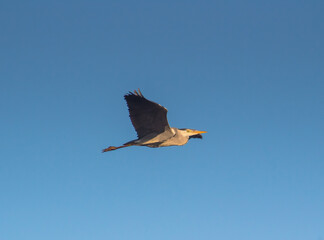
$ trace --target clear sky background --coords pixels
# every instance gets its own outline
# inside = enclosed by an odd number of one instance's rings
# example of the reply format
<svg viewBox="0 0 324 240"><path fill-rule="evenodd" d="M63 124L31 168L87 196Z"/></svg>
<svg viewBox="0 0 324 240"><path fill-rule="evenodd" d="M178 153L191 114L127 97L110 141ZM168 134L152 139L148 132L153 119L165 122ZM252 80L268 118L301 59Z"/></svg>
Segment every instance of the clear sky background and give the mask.
<svg viewBox="0 0 324 240"><path fill-rule="evenodd" d="M66 240L111 239L122 240L137 239L184 240L199 239L246 240L324 240L324 234L324 45L324 4L322 0L224 1L148 1L144 0L106 1L0 1L0 58L1 145L0 160L0 240ZM100 150L111 145L119 145L137 137L131 124L123 94L139 87L147 98L168 108L169 124L174 127L207 130L203 140L193 139L185 146L154 149L143 147L132 147L102 154Z"/></svg>

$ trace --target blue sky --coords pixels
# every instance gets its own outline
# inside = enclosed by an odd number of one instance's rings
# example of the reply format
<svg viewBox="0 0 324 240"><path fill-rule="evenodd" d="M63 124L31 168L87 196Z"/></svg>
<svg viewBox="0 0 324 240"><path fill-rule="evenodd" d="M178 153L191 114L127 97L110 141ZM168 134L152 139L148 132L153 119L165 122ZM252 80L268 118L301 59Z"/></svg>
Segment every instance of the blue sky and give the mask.
<svg viewBox="0 0 324 240"><path fill-rule="evenodd" d="M287 240L324 240L324 123L324 67L324 1L234 1L126 1L0 1L1 52L0 63L1 136L0 171L0 238L5 240L76 239L158 239ZM207 130L203 140L191 140L186 146L154 149L142 147L133 147L102 154L101 149L113 145L119 145L136 138L123 97L125 93L139 87L147 98L168 107L169 124L174 127Z"/></svg>

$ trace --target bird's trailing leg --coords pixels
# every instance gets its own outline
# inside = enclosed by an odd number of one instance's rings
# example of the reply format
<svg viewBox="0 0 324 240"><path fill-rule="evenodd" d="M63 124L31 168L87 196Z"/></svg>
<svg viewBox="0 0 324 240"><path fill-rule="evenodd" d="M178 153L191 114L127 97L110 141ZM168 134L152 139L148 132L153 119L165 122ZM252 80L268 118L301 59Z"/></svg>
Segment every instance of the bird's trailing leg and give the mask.
<svg viewBox="0 0 324 240"><path fill-rule="evenodd" d="M126 147L133 146L130 144L126 144L118 147L111 146L102 150L103 153L106 152L115 150Z"/></svg>

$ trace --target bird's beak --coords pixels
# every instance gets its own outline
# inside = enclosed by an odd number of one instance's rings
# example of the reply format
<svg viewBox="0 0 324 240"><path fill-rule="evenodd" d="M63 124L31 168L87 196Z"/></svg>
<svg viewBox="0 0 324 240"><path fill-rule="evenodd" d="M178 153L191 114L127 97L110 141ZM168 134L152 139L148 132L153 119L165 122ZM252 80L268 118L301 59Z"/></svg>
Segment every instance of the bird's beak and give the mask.
<svg viewBox="0 0 324 240"><path fill-rule="evenodd" d="M207 131L201 131L195 130L194 133L199 134L203 133L207 133Z"/></svg>

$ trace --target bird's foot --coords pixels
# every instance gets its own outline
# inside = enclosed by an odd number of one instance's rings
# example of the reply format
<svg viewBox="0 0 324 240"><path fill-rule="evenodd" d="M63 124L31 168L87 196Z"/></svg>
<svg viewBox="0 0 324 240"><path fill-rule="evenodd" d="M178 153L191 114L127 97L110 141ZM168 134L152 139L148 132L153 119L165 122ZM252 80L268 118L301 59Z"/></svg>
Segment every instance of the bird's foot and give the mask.
<svg viewBox="0 0 324 240"><path fill-rule="evenodd" d="M112 146L109 147L104 149L101 151L104 152L115 150L119 148Z"/></svg>

